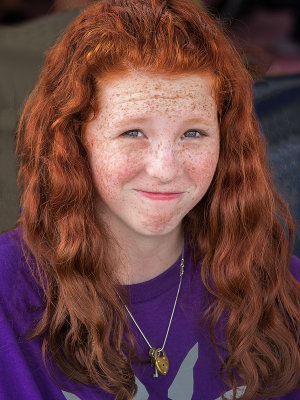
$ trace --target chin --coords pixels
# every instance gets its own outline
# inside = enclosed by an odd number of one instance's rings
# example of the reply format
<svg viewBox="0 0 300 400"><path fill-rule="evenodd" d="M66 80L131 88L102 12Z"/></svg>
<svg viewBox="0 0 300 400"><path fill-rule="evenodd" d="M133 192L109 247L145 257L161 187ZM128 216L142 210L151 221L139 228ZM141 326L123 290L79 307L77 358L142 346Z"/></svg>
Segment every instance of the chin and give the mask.
<svg viewBox="0 0 300 400"><path fill-rule="evenodd" d="M167 235L175 230L179 229L180 226L182 221L178 222L180 223L174 224L167 223L163 224L161 223L159 224L149 223L145 225L139 229L139 233L147 236L163 235Z"/></svg>

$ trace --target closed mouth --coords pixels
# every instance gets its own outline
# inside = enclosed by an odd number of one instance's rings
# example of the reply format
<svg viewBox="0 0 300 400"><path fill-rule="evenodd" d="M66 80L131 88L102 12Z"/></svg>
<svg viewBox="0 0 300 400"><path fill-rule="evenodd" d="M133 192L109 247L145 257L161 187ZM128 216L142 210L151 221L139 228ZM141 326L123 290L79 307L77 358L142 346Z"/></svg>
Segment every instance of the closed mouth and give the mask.
<svg viewBox="0 0 300 400"><path fill-rule="evenodd" d="M140 190L137 190L137 191L151 194L155 194L168 195L180 194L184 192L152 192Z"/></svg>
<svg viewBox="0 0 300 400"><path fill-rule="evenodd" d="M138 192L144 197L146 197L153 200L171 200L180 198L181 196L184 192L148 192L139 190L135 190Z"/></svg>

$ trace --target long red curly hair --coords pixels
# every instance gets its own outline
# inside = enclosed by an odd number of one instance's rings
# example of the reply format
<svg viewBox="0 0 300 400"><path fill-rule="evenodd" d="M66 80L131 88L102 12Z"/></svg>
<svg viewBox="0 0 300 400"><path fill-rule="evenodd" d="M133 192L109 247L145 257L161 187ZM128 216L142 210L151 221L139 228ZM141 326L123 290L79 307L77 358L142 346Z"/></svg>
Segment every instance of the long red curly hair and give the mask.
<svg viewBox="0 0 300 400"><path fill-rule="evenodd" d="M217 22L189 0L103 0L87 8L68 28L65 34L49 51L38 83L28 100L19 123L16 152L19 169L18 178L21 212L16 225L22 229L24 241L34 256L37 267L31 269L44 291L44 311L41 319L28 336L28 341L43 335L43 361L48 353L69 379L89 384L95 384L116 395L116 399L132 399L137 390L131 362L134 357L134 341L125 312L114 289L122 290L114 273L113 239L107 226L96 220L95 190L83 137L84 126L90 115L98 110L96 83L109 74L120 74L134 69L171 74L195 72L209 72L213 74L220 124L220 157L213 181L206 195L183 219L184 230L194 250L193 255L196 264L201 260L200 274L208 292L213 295L214 300L199 319L208 320L210 336L216 350L220 355L215 338L215 327L223 312L227 315L226 339L229 355L222 363L220 376L232 390L235 400L237 384L248 387L241 398L247 400L283 395L299 386L300 362L299 340L300 328L300 287L289 269L294 237L294 224L286 205L276 191L269 174L266 156L266 141L262 138L253 108L252 80L239 56Z"/></svg>

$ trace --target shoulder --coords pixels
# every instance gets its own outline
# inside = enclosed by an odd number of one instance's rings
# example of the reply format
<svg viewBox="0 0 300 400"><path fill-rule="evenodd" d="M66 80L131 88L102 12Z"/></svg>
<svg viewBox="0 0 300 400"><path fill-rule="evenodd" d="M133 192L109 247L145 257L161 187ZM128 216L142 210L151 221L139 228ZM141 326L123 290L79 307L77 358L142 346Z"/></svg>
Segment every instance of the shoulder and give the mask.
<svg viewBox="0 0 300 400"><path fill-rule="evenodd" d="M21 232L19 228L15 228L15 229L10 230L0 234L0 256L1 258L6 256L10 253L14 253L17 249L20 244L21 236Z"/></svg>
<svg viewBox="0 0 300 400"><path fill-rule="evenodd" d="M8 309L18 308L19 310L23 309L29 305L39 305L41 293L36 281L32 274L29 265L33 266L33 257L22 239L21 231L17 228L0 235L0 295L2 306L4 306Z"/></svg>
<svg viewBox="0 0 300 400"><path fill-rule="evenodd" d="M300 259L294 255L293 255L290 262L290 270L293 275L298 282L300 282Z"/></svg>
<svg viewBox="0 0 300 400"><path fill-rule="evenodd" d="M4 233L0 235L0 288L4 289L6 287L13 283L15 277L17 272L21 265L23 260L22 253L22 247L20 239L20 234L17 228L10 231Z"/></svg>

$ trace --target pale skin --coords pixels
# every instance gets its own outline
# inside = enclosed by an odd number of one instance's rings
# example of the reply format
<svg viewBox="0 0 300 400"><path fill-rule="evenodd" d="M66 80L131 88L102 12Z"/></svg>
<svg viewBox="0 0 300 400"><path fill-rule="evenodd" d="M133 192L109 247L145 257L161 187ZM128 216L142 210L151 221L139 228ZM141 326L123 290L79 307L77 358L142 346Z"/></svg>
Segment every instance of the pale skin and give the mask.
<svg viewBox="0 0 300 400"><path fill-rule="evenodd" d="M84 138L88 153L95 187L99 195L98 216L107 222L122 250L120 255L123 262L118 273L121 284L131 284L143 282L156 277L170 267L180 256L183 246L182 219L202 198L209 187L215 172L219 155L219 129L217 108L212 89L212 76L204 73L179 75L155 74L133 71L99 83L99 98L100 112L87 124L84 134ZM166 200L149 199L139 191L155 192L181 193L178 198Z"/></svg>

